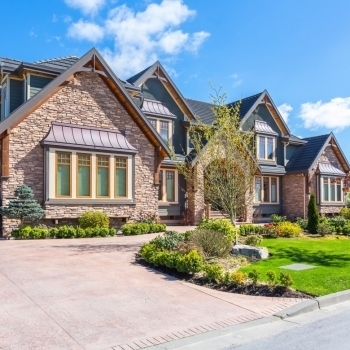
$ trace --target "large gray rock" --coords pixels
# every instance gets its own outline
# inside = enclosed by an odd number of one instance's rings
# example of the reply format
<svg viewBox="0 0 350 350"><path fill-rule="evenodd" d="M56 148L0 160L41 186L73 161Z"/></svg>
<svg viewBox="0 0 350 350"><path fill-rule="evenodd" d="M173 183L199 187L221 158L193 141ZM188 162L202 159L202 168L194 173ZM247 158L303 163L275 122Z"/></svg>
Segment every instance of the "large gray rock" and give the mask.
<svg viewBox="0 0 350 350"><path fill-rule="evenodd" d="M253 257L257 259L267 259L269 254L268 253L268 249L265 247L257 247L246 245L235 245L233 248L232 253L234 254L245 255L243 256Z"/></svg>

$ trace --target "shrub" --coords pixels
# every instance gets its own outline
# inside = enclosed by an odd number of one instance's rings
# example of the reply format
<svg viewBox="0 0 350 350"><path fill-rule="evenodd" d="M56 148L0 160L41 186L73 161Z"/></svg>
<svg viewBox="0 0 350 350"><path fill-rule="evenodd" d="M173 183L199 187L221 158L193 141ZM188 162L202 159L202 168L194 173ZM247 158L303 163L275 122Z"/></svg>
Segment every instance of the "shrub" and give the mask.
<svg viewBox="0 0 350 350"><path fill-rule="evenodd" d="M253 234L260 233L261 229L260 230L260 226L258 226L250 224L244 224L239 226L239 232L241 236L245 236Z"/></svg>
<svg viewBox="0 0 350 350"><path fill-rule="evenodd" d="M199 229L204 229L218 231L222 233L232 242L235 237L235 236L238 232L236 231L238 231L228 219L209 219L203 218L200 222L198 226Z"/></svg>
<svg viewBox="0 0 350 350"><path fill-rule="evenodd" d="M192 232L191 241L194 245L198 247L200 251L202 251L205 256L210 257L222 257L228 254L232 247L232 242L223 232L210 229L197 229Z"/></svg>
<svg viewBox="0 0 350 350"><path fill-rule="evenodd" d="M271 217L273 225L278 225L283 222L287 221L287 217L285 216L281 216L276 214L272 214Z"/></svg>
<svg viewBox="0 0 350 350"><path fill-rule="evenodd" d="M291 275L287 273L281 271L279 279L282 286L289 287L291 287L293 285L293 281Z"/></svg>
<svg viewBox="0 0 350 350"><path fill-rule="evenodd" d="M328 221L330 225L335 227L336 231L337 231L338 228L342 228L347 222L345 218L341 216L338 216L328 219Z"/></svg>
<svg viewBox="0 0 350 350"><path fill-rule="evenodd" d="M19 229L19 238L24 239L29 239L30 237L31 229L33 229L29 226L24 226Z"/></svg>
<svg viewBox="0 0 350 350"><path fill-rule="evenodd" d="M109 235L109 228L103 227L101 228L100 229L99 235L102 237L105 237Z"/></svg>
<svg viewBox="0 0 350 350"><path fill-rule="evenodd" d="M319 214L316 202L316 198L314 193L312 193L308 204L308 229L310 233L315 234L317 233L317 229L319 222Z"/></svg>
<svg viewBox="0 0 350 350"><path fill-rule="evenodd" d="M223 278L223 267L222 269L221 265L217 264L213 263L215 264L208 264L204 265L203 269L205 277L211 282L216 282L216 283L220 282Z"/></svg>
<svg viewBox="0 0 350 350"><path fill-rule="evenodd" d="M270 238L277 238L281 234L280 230L278 226L274 226L273 224L269 223L270 224L265 224L263 227L262 225L260 233L263 237Z"/></svg>
<svg viewBox="0 0 350 350"><path fill-rule="evenodd" d="M266 273L267 277L269 286L270 285L275 285L276 281L276 273L274 271L270 270Z"/></svg>
<svg viewBox="0 0 350 350"><path fill-rule="evenodd" d="M350 235L350 223L348 224L346 224L343 228L343 234L348 235Z"/></svg>
<svg viewBox="0 0 350 350"><path fill-rule="evenodd" d="M150 225L146 223L129 223L124 225L123 225L121 229L124 235L135 235L146 234L150 232Z"/></svg>
<svg viewBox="0 0 350 350"><path fill-rule="evenodd" d="M113 236L112 237L116 235L117 232L115 228L110 228L109 231L109 236Z"/></svg>
<svg viewBox="0 0 350 350"><path fill-rule="evenodd" d="M263 237L262 236L257 234L258 235L251 235L247 237L245 242L247 245L256 246L260 245L262 243L263 239Z"/></svg>
<svg viewBox="0 0 350 350"><path fill-rule="evenodd" d="M143 244L139 251L139 256L147 262L150 262L154 254L157 250L156 246L154 244L150 243L145 243L147 244Z"/></svg>
<svg viewBox="0 0 350 350"><path fill-rule="evenodd" d="M46 228L37 227L33 227L30 232L30 238L35 239L44 239L48 237L49 235L49 230Z"/></svg>
<svg viewBox="0 0 350 350"><path fill-rule="evenodd" d="M302 230L306 231L308 226L308 220L298 217L297 219L296 217L295 223L300 226Z"/></svg>
<svg viewBox="0 0 350 350"><path fill-rule="evenodd" d="M253 270L248 273L248 277L251 279L253 284L256 285L258 282L258 280L260 276L260 272L257 270L255 269Z"/></svg>
<svg viewBox="0 0 350 350"><path fill-rule="evenodd" d="M232 282L233 283L239 286L239 285L243 285L245 282L246 277L244 273L240 272L233 272L230 276L230 278Z"/></svg>
<svg viewBox="0 0 350 350"><path fill-rule="evenodd" d="M231 282L231 277L230 272L226 271L223 276L222 279L222 283L225 285L229 285Z"/></svg>
<svg viewBox="0 0 350 350"><path fill-rule="evenodd" d="M149 232L154 233L162 232L166 231L166 224L155 223L151 223L149 224L150 230Z"/></svg>
<svg viewBox="0 0 350 350"><path fill-rule="evenodd" d="M93 227L91 228L98 227L109 227L109 219L108 215L103 212L99 211L86 211L79 217L78 221L79 225L80 226L85 229L86 228Z"/></svg>
<svg viewBox="0 0 350 350"><path fill-rule="evenodd" d="M346 207L342 208L339 214L339 215L343 217L347 220L350 220L350 208L344 208Z"/></svg>
<svg viewBox="0 0 350 350"><path fill-rule="evenodd" d="M184 242L185 240L185 235L176 231L166 231L163 236L158 236L149 243L153 243L158 249L164 249L173 250L178 247L179 242Z"/></svg>
<svg viewBox="0 0 350 350"><path fill-rule="evenodd" d="M176 262L176 268L179 272L194 273L199 272L201 269L203 264L203 260L202 256L195 250L191 250L188 254L182 255L178 255L178 258Z"/></svg>
<svg viewBox="0 0 350 350"><path fill-rule="evenodd" d="M75 237L78 238L84 238L86 235L86 233L84 229L78 226L76 229Z"/></svg>
<svg viewBox="0 0 350 350"><path fill-rule="evenodd" d="M49 235L51 238L55 238L56 237L58 232L58 228L54 227L55 228L50 228L49 231Z"/></svg>
<svg viewBox="0 0 350 350"><path fill-rule="evenodd" d="M95 233L94 229L95 228L89 227L85 229L85 237L90 238L90 237L94 237Z"/></svg>
<svg viewBox="0 0 350 350"><path fill-rule="evenodd" d="M320 223L317 228L317 233L321 235L322 236L324 236L328 234L332 234L333 232L333 227L326 222L327 223Z"/></svg>
<svg viewBox="0 0 350 350"><path fill-rule="evenodd" d="M302 230L299 225L289 222L283 222L278 225L278 228L280 232L280 236L283 237L294 237L299 236L302 234Z"/></svg>

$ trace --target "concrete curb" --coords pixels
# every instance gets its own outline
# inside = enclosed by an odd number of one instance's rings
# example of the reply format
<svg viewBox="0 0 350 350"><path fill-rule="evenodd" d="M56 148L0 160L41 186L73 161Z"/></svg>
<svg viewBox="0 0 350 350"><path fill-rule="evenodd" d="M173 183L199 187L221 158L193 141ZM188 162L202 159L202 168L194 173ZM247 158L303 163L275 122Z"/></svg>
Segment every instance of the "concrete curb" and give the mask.
<svg viewBox="0 0 350 350"><path fill-rule="evenodd" d="M282 319L295 316L306 313L321 309L343 302L350 301L350 289L345 291L339 292L328 295L310 300L307 300L298 304L288 308L280 311L274 314L273 316L278 317Z"/></svg>

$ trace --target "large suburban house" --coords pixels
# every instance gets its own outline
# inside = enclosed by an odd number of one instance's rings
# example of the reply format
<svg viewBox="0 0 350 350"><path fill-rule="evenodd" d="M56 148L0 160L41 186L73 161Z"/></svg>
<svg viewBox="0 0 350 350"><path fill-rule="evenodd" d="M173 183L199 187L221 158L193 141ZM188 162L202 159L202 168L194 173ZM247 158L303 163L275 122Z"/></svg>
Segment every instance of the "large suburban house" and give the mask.
<svg viewBox="0 0 350 350"><path fill-rule="evenodd" d="M184 98L162 65L158 62L125 81L119 79L96 50L92 49L81 58L74 56L29 63L1 57L1 117L0 128L1 150L1 174L0 193L3 206L10 200L16 187L24 183L31 187L36 198L46 211L42 222L49 225L74 224L81 213L90 209L102 210L112 218L112 225L118 225L130 219L136 219L145 213L158 213L161 219L179 221L185 212L190 213L190 222L195 223L205 214L204 194L186 185L185 179L177 172L177 162L186 162L186 155L191 151L188 134L191 124L199 119L210 125L215 119L211 104ZM258 168L254 186L255 194L251 209L246 211L244 221L265 220L272 214L285 214L290 218L305 217L310 192L316 193L320 213L333 214L339 212L345 201L342 182L335 183L332 179L344 177L350 170L349 164L333 134L301 139L292 135L267 91L240 100L241 130L255 130ZM16 225L17 221L1 217L1 231L6 237Z"/></svg>

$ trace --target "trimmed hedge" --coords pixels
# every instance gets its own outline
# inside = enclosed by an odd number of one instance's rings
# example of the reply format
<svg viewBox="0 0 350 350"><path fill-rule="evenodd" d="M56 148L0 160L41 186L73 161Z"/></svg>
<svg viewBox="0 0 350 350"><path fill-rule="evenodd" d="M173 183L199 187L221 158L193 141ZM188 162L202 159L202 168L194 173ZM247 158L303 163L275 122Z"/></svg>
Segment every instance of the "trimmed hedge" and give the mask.
<svg viewBox="0 0 350 350"><path fill-rule="evenodd" d="M166 231L166 224L152 223L128 223L124 225L123 225L121 229L123 234L126 235L138 235L150 233L157 233Z"/></svg>
<svg viewBox="0 0 350 350"><path fill-rule="evenodd" d="M80 227L84 229L93 227L91 228L101 227L108 228L109 226L110 221L109 217L106 213L99 211L89 210L91 211L86 211L80 215L78 219L78 223Z"/></svg>
<svg viewBox="0 0 350 350"><path fill-rule="evenodd" d="M81 238L98 237L115 236L116 232L115 228L98 227L92 228L88 228L84 229L80 227L77 227L64 225L60 227L56 228L37 227L25 226L19 229L12 231L11 236L17 239L37 239L54 238L58 239L71 238Z"/></svg>

